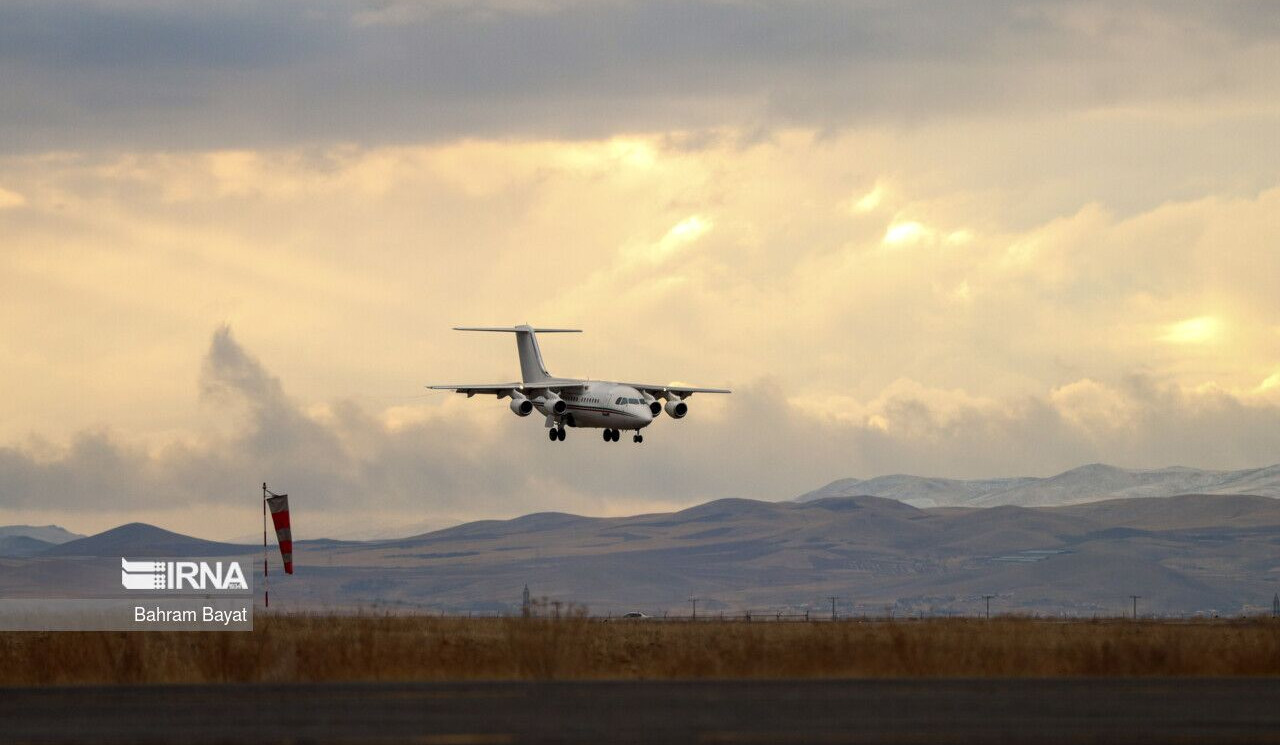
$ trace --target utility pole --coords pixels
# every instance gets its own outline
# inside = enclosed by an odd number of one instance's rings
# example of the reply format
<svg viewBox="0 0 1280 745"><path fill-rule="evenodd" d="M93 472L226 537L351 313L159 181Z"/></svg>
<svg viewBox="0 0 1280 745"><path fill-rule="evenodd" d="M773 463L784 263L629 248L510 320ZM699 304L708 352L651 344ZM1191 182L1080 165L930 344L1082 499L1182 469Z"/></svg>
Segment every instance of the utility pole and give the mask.
<svg viewBox="0 0 1280 745"><path fill-rule="evenodd" d="M839 599L838 596L827 596L831 603L831 620L833 621L837 620L836 605L836 601Z"/></svg>
<svg viewBox="0 0 1280 745"><path fill-rule="evenodd" d="M990 605L991 599L995 597L995 595L985 594L982 596L985 601L986 605L986 620L990 621Z"/></svg>
<svg viewBox="0 0 1280 745"><path fill-rule="evenodd" d="M1273 618L1280 617L1280 593L1276 593L1273 598Z"/></svg>
<svg viewBox="0 0 1280 745"><path fill-rule="evenodd" d="M692 604L692 619L696 621L697 615L697 604L700 598L695 597L691 597L687 600Z"/></svg>
<svg viewBox="0 0 1280 745"><path fill-rule="evenodd" d="M1137 595L1131 595L1129 596L1132 600L1133 604L1133 619L1136 620L1137 616L1137 600L1143 596Z"/></svg>

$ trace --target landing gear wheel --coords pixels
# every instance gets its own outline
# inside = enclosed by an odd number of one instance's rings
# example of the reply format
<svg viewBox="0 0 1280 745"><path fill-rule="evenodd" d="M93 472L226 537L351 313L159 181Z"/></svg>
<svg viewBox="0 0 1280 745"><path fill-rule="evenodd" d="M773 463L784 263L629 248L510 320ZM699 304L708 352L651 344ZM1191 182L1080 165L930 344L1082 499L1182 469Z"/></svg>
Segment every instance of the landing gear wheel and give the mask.
<svg viewBox="0 0 1280 745"><path fill-rule="evenodd" d="M552 428L548 430L549 436L549 441L556 442L558 439L558 432L556 428Z"/></svg>
<svg viewBox="0 0 1280 745"><path fill-rule="evenodd" d="M612 442L612 430L606 428L603 431L603 440L606 442Z"/></svg>
<svg viewBox="0 0 1280 745"><path fill-rule="evenodd" d="M557 439L562 442L566 440L566 431L563 426L562 426L555 430L557 434Z"/></svg>
<svg viewBox="0 0 1280 745"><path fill-rule="evenodd" d="M614 442L618 442L620 439L620 431L614 428L611 433L611 440Z"/></svg>
<svg viewBox="0 0 1280 745"><path fill-rule="evenodd" d="M637 432L633 437L633 442L638 443L643 443L643 436Z"/></svg>

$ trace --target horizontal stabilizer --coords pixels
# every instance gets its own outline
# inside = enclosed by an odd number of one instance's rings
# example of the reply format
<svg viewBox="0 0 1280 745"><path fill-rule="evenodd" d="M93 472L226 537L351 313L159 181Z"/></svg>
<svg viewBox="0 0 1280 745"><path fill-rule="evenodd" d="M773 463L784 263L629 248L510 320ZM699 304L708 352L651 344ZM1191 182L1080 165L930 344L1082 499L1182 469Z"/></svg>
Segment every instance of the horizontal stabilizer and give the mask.
<svg viewBox="0 0 1280 745"><path fill-rule="evenodd" d="M535 328L527 326L520 326L518 327L453 327L453 330L463 331L506 332L565 333L581 333L582 329L552 328Z"/></svg>
<svg viewBox="0 0 1280 745"><path fill-rule="evenodd" d="M521 366L522 380L526 385L546 383L556 380L548 371L542 357L536 338L537 332L550 333L580 333L581 329L547 328L535 328L525 324L512 327L453 327L456 331L508 332L516 334L517 347Z"/></svg>

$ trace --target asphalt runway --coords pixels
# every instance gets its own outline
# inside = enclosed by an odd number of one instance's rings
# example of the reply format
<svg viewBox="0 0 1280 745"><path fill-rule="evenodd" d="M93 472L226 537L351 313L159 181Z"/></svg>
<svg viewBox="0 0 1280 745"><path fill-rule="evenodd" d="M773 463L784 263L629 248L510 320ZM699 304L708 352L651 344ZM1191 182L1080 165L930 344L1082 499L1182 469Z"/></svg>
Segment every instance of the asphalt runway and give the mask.
<svg viewBox="0 0 1280 745"><path fill-rule="evenodd" d="M0 742L35 743L214 743L419 743L449 745L496 743L961 743L984 742L1081 743L1205 743L1280 742L1280 679L1159 679L800 680L786 681L395 683L284 685L227 685L0 689Z"/></svg>

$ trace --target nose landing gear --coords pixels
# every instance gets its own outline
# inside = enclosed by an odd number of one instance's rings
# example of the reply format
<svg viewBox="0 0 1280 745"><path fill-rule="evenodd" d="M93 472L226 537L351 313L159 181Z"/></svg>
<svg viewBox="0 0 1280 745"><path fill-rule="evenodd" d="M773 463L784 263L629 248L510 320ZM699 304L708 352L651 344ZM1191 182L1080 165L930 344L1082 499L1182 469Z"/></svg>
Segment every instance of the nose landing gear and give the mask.
<svg viewBox="0 0 1280 745"><path fill-rule="evenodd" d="M638 443L643 443L643 436L638 431L633 437L633 442Z"/></svg>

